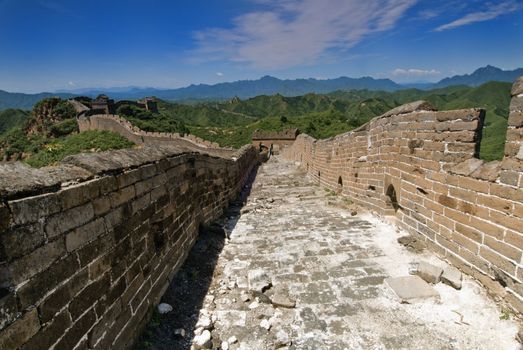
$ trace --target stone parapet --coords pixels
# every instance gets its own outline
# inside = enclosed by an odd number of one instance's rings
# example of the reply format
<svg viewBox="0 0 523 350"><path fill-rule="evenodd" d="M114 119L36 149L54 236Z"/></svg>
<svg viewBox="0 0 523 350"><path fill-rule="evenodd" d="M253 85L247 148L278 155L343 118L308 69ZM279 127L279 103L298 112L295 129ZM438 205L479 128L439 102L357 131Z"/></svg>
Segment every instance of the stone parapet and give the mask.
<svg viewBox="0 0 523 350"><path fill-rule="evenodd" d="M205 140L191 134L183 135L178 133L150 132L144 131L137 127L132 125L128 120L117 115L105 114L96 114L94 115L79 115L77 118L80 132L91 130L111 131L117 133L138 145L142 145L178 144L184 146L201 149L213 149L224 154L233 150L230 148L222 148L216 143Z"/></svg>
<svg viewBox="0 0 523 350"><path fill-rule="evenodd" d="M319 184L347 195L355 202L383 215L395 215L399 226L425 241L429 248L463 271L477 278L493 292L503 296L517 312L523 312L523 179L523 150L523 125L520 121L522 109L521 78L515 85L511 104L505 156L502 162L497 161L486 163L478 159L482 128L485 113L481 108L439 112L421 102L401 107L374 119L354 131L325 140L316 140L306 135L299 135L294 144L283 151L284 158L300 163Z"/></svg>
<svg viewBox="0 0 523 350"><path fill-rule="evenodd" d="M208 223L220 216L241 189L259 158L254 147L247 146L224 157L186 150L181 146L170 145L78 155L67 157L59 166L36 169L17 163L0 165L0 349L128 349L146 321L195 241L199 225Z"/></svg>

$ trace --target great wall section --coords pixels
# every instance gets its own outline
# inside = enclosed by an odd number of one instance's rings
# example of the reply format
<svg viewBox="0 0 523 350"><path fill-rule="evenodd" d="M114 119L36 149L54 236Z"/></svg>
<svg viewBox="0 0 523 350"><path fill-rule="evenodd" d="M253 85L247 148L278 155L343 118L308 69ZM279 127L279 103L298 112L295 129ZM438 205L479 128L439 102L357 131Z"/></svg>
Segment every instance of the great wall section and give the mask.
<svg viewBox="0 0 523 350"><path fill-rule="evenodd" d="M55 167L35 169L16 163L2 166L0 183L2 202L0 209L2 239L0 349L69 349L85 347L96 349L121 349L130 347L175 273L195 241L199 226L217 218L240 191L257 161L257 152L250 145L225 157L187 149L182 146L164 146L71 156Z"/></svg>
<svg viewBox="0 0 523 350"><path fill-rule="evenodd" d="M58 165L36 169L18 163L0 164L0 349L130 349L197 239L199 227L218 219L241 190L259 161L259 154L252 145L238 150L223 149L194 137L142 132L119 117L105 114L78 117L80 130L108 130L117 132L141 146L133 149L70 156ZM392 221L398 226L424 241L428 248L452 265L481 282L492 294L501 298L519 314L523 312L523 82L521 77L513 86L504 160L487 164L477 158L485 114L481 109L438 112L424 102L409 103L374 119L356 130L324 141L300 134L292 144L281 148L281 158L297 163L313 182L346 196L359 205ZM251 256L268 249L270 239L258 250L253 250ZM294 178L290 170L282 166L273 168L288 172L283 177ZM327 210L324 218L334 220L333 212ZM304 180L296 180L302 187L311 186ZM266 179L279 174L263 173ZM260 188L273 186L265 182ZM256 240L256 232L249 238Z"/></svg>
<svg viewBox="0 0 523 350"><path fill-rule="evenodd" d="M373 120L356 130L327 140L316 140L306 135L299 135L293 145L284 150L283 157L297 162L321 185L343 193L359 204L381 215L395 216L397 225L424 240L429 248L463 271L479 280L494 293L503 296L519 313L523 312L523 267L522 262L523 234L523 77L513 84L504 160L486 163L478 159L480 140L485 114L484 110L474 109L438 112L422 101L401 106Z"/></svg>

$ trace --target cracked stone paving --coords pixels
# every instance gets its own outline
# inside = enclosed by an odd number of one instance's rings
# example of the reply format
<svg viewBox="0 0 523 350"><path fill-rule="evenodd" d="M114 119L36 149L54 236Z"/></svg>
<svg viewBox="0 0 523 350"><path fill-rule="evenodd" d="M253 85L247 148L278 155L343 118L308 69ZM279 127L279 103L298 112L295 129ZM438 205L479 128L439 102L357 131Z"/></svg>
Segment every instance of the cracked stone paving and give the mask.
<svg viewBox="0 0 523 350"><path fill-rule="evenodd" d="M273 157L259 169L244 207L228 214L224 226L228 237L217 257L208 289L203 291L201 303L193 316L193 327L177 323L177 329L167 328L175 343L165 343L152 336L149 344L152 349L200 348L257 350L273 349L520 349L514 337L518 329L515 321L500 316L500 308L486 296L485 289L465 275L461 291L441 283L432 286L440 296L404 304L383 280L389 277L408 276L410 263L423 261L444 268L446 264L427 251L417 255L396 242L405 233L399 232L391 225L359 209L357 213L344 207L345 201L317 186L295 164ZM170 319L176 319L177 304L185 301L173 297L173 291L168 291L163 300L175 306ZM180 288L181 283L173 281L170 290ZM193 250L202 245L199 240Z"/></svg>

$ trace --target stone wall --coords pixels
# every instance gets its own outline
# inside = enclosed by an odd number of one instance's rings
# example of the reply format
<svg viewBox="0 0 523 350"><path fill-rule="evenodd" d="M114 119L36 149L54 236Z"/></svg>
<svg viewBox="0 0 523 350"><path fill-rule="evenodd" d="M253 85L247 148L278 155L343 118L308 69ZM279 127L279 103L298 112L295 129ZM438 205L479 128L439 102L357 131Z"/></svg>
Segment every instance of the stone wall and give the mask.
<svg viewBox="0 0 523 350"><path fill-rule="evenodd" d="M186 135L175 133L147 132L137 127L132 125L129 121L117 115L99 114L90 116L81 115L77 118L80 132L91 130L102 130L114 132L119 134L131 141L137 144L160 145L162 144L176 142L183 145L187 145L204 149L210 148L215 149L221 149L217 143L211 142L190 134Z"/></svg>
<svg viewBox="0 0 523 350"><path fill-rule="evenodd" d="M316 140L306 135L300 135L292 146L284 151L284 157L300 163L321 185L342 192L355 202L383 215L394 215L398 225L424 240L429 248L465 272L480 280L491 292L503 297L519 312L523 312L523 266L522 262L523 232L523 78L514 85L504 161L486 163L478 159L481 131L485 114L483 110L473 109L437 112L426 103L420 102L404 105L376 118L357 130L325 140Z"/></svg>
<svg viewBox="0 0 523 350"><path fill-rule="evenodd" d="M217 157L206 154L180 151L179 147L143 147L145 148L78 155L67 158L58 166L36 169L17 163L0 165L0 349L126 349L130 347L195 241L200 224L208 223L219 216L241 189L257 160L257 151L251 146L247 146L228 157Z"/></svg>

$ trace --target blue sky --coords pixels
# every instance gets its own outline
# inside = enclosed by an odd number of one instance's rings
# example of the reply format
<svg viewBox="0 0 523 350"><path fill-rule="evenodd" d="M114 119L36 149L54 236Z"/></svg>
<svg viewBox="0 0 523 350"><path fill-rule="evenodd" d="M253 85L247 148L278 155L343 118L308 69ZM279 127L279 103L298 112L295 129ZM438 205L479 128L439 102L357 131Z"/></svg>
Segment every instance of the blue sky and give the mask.
<svg viewBox="0 0 523 350"><path fill-rule="evenodd" d="M92 87L139 86L171 88L201 83L214 83L244 79L256 79L264 75L271 75L281 78L330 78L339 76L389 78L399 82L435 81L450 75L468 73L479 67L491 64L508 70L523 66L523 0L478 1L474 0L186 0L0 0L0 90L34 92Z"/></svg>

